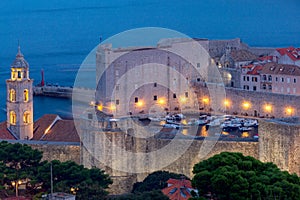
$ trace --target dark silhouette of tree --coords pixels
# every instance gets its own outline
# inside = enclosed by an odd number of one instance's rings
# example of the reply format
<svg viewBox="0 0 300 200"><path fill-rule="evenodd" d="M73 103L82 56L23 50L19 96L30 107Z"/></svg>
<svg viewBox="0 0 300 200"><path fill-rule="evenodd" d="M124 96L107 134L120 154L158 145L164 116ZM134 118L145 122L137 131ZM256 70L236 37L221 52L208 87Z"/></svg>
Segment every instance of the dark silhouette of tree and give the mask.
<svg viewBox="0 0 300 200"><path fill-rule="evenodd" d="M199 163L194 166L193 172L195 175L192 181L192 185L198 190L199 198L195 197L194 199L199 199L205 197L221 200L234 199L247 199L260 200L265 199L288 200L296 200L300 199L300 178L295 174L292 175L285 171L280 171L276 165L272 163L264 163L250 156L244 156L240 153L235 153L223 152Z"/></svg>
<svg viewBox="0 0 300 200"><path fill-rule="evenodd" d="M181 174L169 173L171 172L163 171L157 171L150 174L145 178L143 182L138 182L133 185L133 188L132 193L139 193L147 191L158 190L160 190L166 187L167 187L167 182L170 178L179 179L183 176L187 179L189 179L188 178Z"/></svg>

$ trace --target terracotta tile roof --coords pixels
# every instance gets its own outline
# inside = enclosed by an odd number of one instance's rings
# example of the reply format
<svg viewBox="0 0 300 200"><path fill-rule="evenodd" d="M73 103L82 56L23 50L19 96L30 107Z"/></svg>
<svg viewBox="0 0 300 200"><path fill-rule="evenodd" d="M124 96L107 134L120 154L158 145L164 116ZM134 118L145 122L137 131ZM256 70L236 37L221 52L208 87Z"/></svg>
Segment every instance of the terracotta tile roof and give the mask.
<svg viewBox="0 0 300 200"><path fill-rule="evenodd" d="M181 180L173 179L169 179L167 182L169 186L166 188L162 189L162 192L172 200L187 200L192 197L190 193L190 190L194 190L191 185L191 181L187 180Z"/></svg>
<svg viewBox="0 0 300 200"><path fill-rule="evenodd" d="M53 126L41 140L48 141L54 141L73 142L80 142L80 138L79 137L76 129L73 120L58 120Z"/></svg>
<svg viewBox="0 0 300 200"><path fill-rule="evenodd" d="M44 115L35 122L34 121L33 136L32 140L40 140L42 136L43 136L45 131L58 116L59 115L51 114L48 114Z"/></svg>
<svg viewBox="0 0 300 200"><path fill-rule="evenodd" d="M276 49L280 54L281 56L286 55L292 59L294 61L300 60L300 48L289 47L287 48L282 48Z"/></svg>
<svg viewBox="0 0 300 200"><path fill-rule="evenodd" d="M256 65L258 66L254 66L251 71L248 71L247 74L252 75L257 75L261 74L259 73L262 69L263 67L260 65Z"/></svg>
<svg viewBox="0 0 300 200"><path fill-rule="evenodd" d="M76 129L73 120L68 120L62 119L57 115L45 115L35 122L34 127L34 135L32 140L51 141L72 142L80 142L80 138L79 137Z"/></svg>
<svg viewBox="0 0 300 200"><path fill-rule="evenodd" d="M7 140L16 140L16 138L8 131L7 126L7 122L5 121L6 122L1 122L0 125L0 139Z"/></svg>
<svg viewBox="0 0 300 200"><path fill-rule="evenodd" d="M300 68L298 66L294 65L281 64L273 63L268 63L262 66L261 74L279 74L295 76L300 76Z"/></svg>
<svg viewBox="0 0 300 200"><path fill-rule="evenodd" d="M273 56L262 56L264 57L259 57L258 60L261 61L272 61L273 60Z"/></svg>
<svg viewBox="0 0 300 200"><path fill-rule="evenodd" d="M257 56L250 52L246 50L234 50L230 52L232 59L236 62L247 61L251 61L256 59L257 57Z"/></svg>
<svg viewBox="0 0 300 200"><path fill-rule="evenodd" d="M249 69L253 68L255 66L253 64L249 64L251 65L242 66L242 68Z"/></svg>

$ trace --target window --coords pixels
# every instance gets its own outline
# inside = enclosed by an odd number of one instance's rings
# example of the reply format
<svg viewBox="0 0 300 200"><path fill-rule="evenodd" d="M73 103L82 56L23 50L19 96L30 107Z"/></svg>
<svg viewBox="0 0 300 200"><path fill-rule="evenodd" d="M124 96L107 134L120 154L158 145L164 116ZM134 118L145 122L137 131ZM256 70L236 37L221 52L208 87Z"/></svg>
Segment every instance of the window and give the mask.
<svg viewBox="0 0 300 200"><path fill-rule="evenodd" d="M253 91L256 91L257 89L257 87L255 86L253 86Z"/></svg>
<svg viewBox="0 0 300 200"><path fill-rule="evenodd" d="M247 77L247 81L249 81L250 80L248 75Z"/></svg>
<svg viewBox="0 0 300 200"><path fill-rule="evenodd" d="M157 101L157 95L154 95L153 98L154 101Z"/></svg>
<svg viewBox="0 0 300 200"><path fill-rule="evenodd" d="M18 71L17 74L18 74L17 78L19 79L23 76L21 76L21 71Z"/></svg>
<svg viewBox="0 0 300 200"><path fill-rule="evenodd" d="M200 68L200 63L197 63L197 68Z"/></svg>
<svg viewBox="0 0 300 200"><path fill-rule="evenodd" d="M265 90L266 88L266 84L263 84L262 89Z"/></svg>
<svg viewBox="0 0 300 200"><path fill-rule="evenodd" d="M290 83L290 78L287 78L287 83Z"/></svg>
<svg viewBox="0 0 300 200"><path fill-rule="evenodd" d="M10 123L14 125L16 124L16 113L14 111L10 111Z"/></svg>
<svg viewBox="0 0 300 200"><path fill-rule="evenodd" d="M243 81L246 81L246 76L243 76Z"/></svg>
<svg viewBox="0 0 300 200"><path fill-rule="evenodd" d="M120 87L120 85L118 83L116 86L116 91L119 91Z"/></svg>
<svg viewBox="0 0 300 200"><path fill-rule="evenodd" d="M135 103L138 103L138 97L135 97Z"/></svg>
<svg viewBox="0 0 300 200"><path fill-rule="evenodd" d="M268 85L268 89L271 90L272 90L272 85Z"/></svg>
<svg viewBox="0 0 300 200"><path fill-rule="evenodd" d="M155 87L157 87L157 83L155 81L154 86Z"/></svg>
<svg viewBox="0 0 300 200"><path fill-rule="evenodd" d="M16 93L14 89L10 89L9 94L9 98L11 102L15 102L16 100Z"/></svg>
<svg viewBox="0 0 300 200"><path fill-rule="evenodd" d="M24 102L27 102L29 99L29 94L28 89L25 89L24 92Z"/></svg>
<svg viewBox="0 0 300 200"><path fill-rule="evenodd" d="M278 82L278 77L275 78L276 82Z"/></svg>
<svg viewBox="0 0 300 200"><path fill-rule="evenodd" d="M282 76L281 81L282 82L284 82L284 78Z"/></svg>
<svg viewBox="0 0 300 200"><path fill-rule="evenodd" d="M272 76L270 74L268 77L268 81L272 81Z"/></svg>
<svg viewBox="0 0 300 200"><path fill-rule="evenodd" d="M197 78L197 82L200 82L202 80L199 78Z"/></svg>
<svg viewBox="0 0 300 200"><path fill-rule="evenodd" d="M266 78L266 75L263 75L263 79L265 82Z"/></svg>
<svg viewBox="0 0 300 200"><path fill-rule="evenodd" d="M185 97L188 98L188 92L185 92Z"/></svg>
<svg viewBox="0 0 300 200"><path fill-rule="evenodd" d="M30 113L26 111L25 110L23 117L23 122L26 124L30 123Z"/></svg>
<svg viewBox="0 0 300 200"><path fill-rule="evenodd" d="M174 92L173 97L174 99L177 98L176 94Z"/></svg>
<svg viewBox="0 0 300 200"><path fill-rule="evenodd" d="M298 79L294 78L294 83L298 82L296 80Z"/></svg>
<svg viewBox="0 0 300 200"><path fill-rule="evenodd" d="M119 105L120 104L120 100L118 99L115 101L116 105Z"/></svg>
<svg viewBox="0 0 300 200"><path fill-rule="evenodd" d="M257 82L257 77L252 77L252 82Z"/></svg>

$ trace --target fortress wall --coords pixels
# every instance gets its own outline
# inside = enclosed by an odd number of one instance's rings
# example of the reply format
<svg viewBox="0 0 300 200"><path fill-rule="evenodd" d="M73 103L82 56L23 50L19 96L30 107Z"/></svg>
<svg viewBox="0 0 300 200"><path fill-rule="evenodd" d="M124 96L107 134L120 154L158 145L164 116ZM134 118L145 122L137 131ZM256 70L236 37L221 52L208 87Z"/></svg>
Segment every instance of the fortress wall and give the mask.
<svg viewBox="0 0 300 200"><path fill-rule="evenodd" d="M78 145L64 145L44 144L38 144L31 143L33 144L29 144L33 149L37 149L43 152L43 156L42 160L49 160L47 161L55 160L59 160L62 162L68 161L70 160L75 162L78 164L80 164L80 146Z"/></svg>
<svg viewBox="0 0 300 200"><path fill-rule="evenodd" d="M229 114L236 114L243 115L247 113L248 116L267 117L271 117L273 116L277 118L290 117L295 116L299 116L300 112L300 96L294 95L286 95L273 93L253 91L248 91L240 89L232 88L226 88L226 97L229 101L229 105L225 108L224 104L222 109L215 112L225 112L225 111ZM209 96L209 91L205 88L199 85L195 87L195 89L198 96L199 107L204 107L204 110L209 110L210 105L204 105L202 101L203 97ZM248 101L251 105L250 108L246 109L243 106L243 102ZM292 113L288 114L286 109L289 107L292 108ZM272 109L268 111L266 108L266 104L271 105Z"/></svg>
<svg viewBox="0 0 300 200"><path fill-rule="evenodd" d="M290 123L286 123L273 120L267 120L269 121L260 120L259 131L260 135L259 144L259 160L266 162L272 162L278 166L281 170L285 170L291 173L295 173L300 177L300 125Z"/></svg>

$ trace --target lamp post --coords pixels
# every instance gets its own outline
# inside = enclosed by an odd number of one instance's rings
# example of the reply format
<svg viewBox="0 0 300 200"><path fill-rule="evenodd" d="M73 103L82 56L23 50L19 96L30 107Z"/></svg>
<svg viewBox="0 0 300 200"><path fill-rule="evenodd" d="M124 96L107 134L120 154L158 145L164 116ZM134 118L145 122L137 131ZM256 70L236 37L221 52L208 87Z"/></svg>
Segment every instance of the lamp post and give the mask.
<svg viewBox="0 0 300 200"><path fill-rule="evenodd" d="M18 192L18 188L21 183L22 185L22 181L20 180L16 180L18 181L14 181L10 182L13 184L11 185L15 187L16 198L17 197L19 196Z"/></svg>

